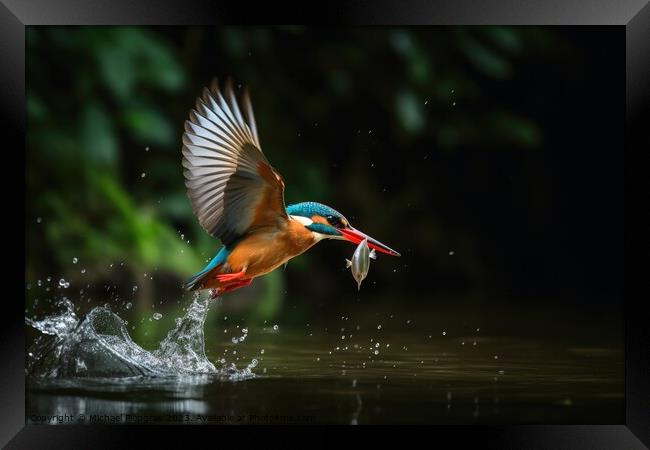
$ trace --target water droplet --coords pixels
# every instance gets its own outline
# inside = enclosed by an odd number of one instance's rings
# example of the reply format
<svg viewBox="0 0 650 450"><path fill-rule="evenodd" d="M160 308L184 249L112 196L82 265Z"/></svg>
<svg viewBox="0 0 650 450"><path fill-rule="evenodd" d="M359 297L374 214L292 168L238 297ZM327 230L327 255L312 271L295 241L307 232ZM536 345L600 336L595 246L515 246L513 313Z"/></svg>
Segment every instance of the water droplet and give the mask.
<svg viewBox="0 0 650 450"><path fill-rule="evenodd" d="M136 292L138 290L138 286L134 285L132 289L133 292Z"/></svg>
<svg viewBox="0 0 650 450"><path fill-rule="evenodd" d="M37 282L37 284L39 287L42 286L42 281L39 279Z"/></svg>
<svg viewBox="0 0 650 450"><path fill-rule="evenodd" d="M86 269L84 268L79 271L83 274L87 273L86 272Z"/></svg>
<svg viewBox="0 0 650 450"><path fill-rule="evenodd" d="M77 257L73 257L72 261L74 263L72 264L77 264L78 260L78 259Z"/></svg>
<svg viewBox="0 0 650 450"><path fill-rule="evenodd" d="M498 355L494 355L494 359L497 360L498 359Z"/></svg>
<svg viewBox="0 0 650 450"><path fill-rule="evenodd" d="M278 326L276 323L274 326L273 324L273 330L277 331L279 327Z"/></svg>
<svg viewBox="0 0 650 450"><path fill-rule="evenodd" d="M42 222L42 218L41 217L37 217L36 222L40 224Z"/></svg>
<svg viewBox="0 0 650 450"><path fill-rule="evenodd" d="M233 337L231 340L233 344L237 344L239 341L237 337Z"/></svg>
<svg viewBox="0 0 650 450"><path fill-rule="evenodd" d="M125 308L128 310L132 308L132 304L133 303L129 302L127 304L126 302Z"/></svg>
<svg viewBox="0 0 650 450"><path fill-rule="evenodd" d="M448 255L449 254L451 256L452 256L456 253L453 251L449 251Z"/></svg>
<svg viewBox="0 0 650 450"><path fill-rule="evenodd" d="M377 328L379 330L381 330L382 326L383 325L378 325Z"/></svg>
<svg viewBox="0 0 650 450"><path fill-rule="evenodd" d="M456 102L454 101L452 104L452 106L456 106Z"/></svg>
<svg viewBox="0 0 650 450"><path fill-rule="evenodd" d="M446 336L446 331L443 331L442 334L444 336Z"/></svg>
<svg viewBox="0 0 650 450"><path fill-rule="evenodd" d="M70 284L70 283L65 280L66 279L61 278L59 281L59 287L68 288Z"/></svg>
<svg viewBox="0 0 650 450"><path fill-rule="evenodd" d="M264 348L263 350L262 348L260 351L260 354L264 354L265 352Z"/></svg>
<svg viewBox="0 0 650 450"><path fill-rule="evenodd" d="M141 173L141 178L144 178L146 175L146 173L144 172Z"/></svg>
<svg viewBox="0 0 650 450"><path fill-rule="evenodd" d="M150 148L148 145L146 148L145 146L145 150L147 153L150 149Z"/></svg>
<svg viewBox="0 0 650 450"><path fill-rule="evenodd" d="M160 320L162 318L162 314L156 312L156 313L153 314L153 319L156 320Z"/></svg>
<svg viewBox="0 0 650 450"><path fill-rule="evenodd" d="M375 355L378 355L379 353L378 349L377 351L376 349L374 352Z"/></svg>

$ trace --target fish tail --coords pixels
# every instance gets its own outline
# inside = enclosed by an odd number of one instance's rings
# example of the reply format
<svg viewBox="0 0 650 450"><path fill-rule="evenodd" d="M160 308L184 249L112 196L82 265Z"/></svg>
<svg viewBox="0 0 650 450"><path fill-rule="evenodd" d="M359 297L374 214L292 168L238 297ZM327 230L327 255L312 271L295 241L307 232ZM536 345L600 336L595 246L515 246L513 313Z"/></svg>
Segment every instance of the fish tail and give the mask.
<svg viewBox="0 0 650 450"><path fill-rule="evenodd" d="M346 260L346 268L347 268L351 267L352 263L351 260L347 259Z"/></svg>

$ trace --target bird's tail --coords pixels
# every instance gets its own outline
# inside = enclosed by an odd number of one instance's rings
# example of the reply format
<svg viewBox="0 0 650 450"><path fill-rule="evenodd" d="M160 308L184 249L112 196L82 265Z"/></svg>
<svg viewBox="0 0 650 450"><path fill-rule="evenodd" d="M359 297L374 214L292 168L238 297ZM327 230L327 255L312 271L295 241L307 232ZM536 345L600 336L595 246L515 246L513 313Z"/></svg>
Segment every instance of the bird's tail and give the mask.
<svg viewBox="0 0 650 450"><path fill-rule="evenodd" d="M204 269L194 275L183 282L182 286L185 290L190 291L204 288L203 280L215 269L224 263L230 251L224 246Z"/></svg>
<svg viewBox="0 0 650 450"><path fill-rule="evenodd" d="M203 282L204 277L211 271L202 271L185 280L182 285L183 289L190 291L201 289Z"/></svg>

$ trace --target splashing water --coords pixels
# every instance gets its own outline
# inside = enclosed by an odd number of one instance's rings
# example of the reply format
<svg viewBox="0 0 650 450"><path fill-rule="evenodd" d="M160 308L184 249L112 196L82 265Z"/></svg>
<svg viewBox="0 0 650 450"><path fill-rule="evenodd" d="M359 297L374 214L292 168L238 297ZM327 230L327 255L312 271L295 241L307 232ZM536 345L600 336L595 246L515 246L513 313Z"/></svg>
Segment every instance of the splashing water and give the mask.
<svg viewBox="0 0 650 450"><path fill-rule="evenodd" d="M252 370L258 363L254 359L246 368L238 369L234 363L223 362L222 368L218 368L208 360L205 350L204 326L211 300L200 300L197 294L183 318L176 318L176 327L170 331L154 351L145 350L131 339L122 319L106 307L96 307L89 312L82 322L74 312L74 305L67 299L61 300L64 312L37 321L26 317L26 323L42 333L30 348L27 369L28 374L40 377L114 377L203 374L211 374L227 380L236 381L256 377Z"/></svg>

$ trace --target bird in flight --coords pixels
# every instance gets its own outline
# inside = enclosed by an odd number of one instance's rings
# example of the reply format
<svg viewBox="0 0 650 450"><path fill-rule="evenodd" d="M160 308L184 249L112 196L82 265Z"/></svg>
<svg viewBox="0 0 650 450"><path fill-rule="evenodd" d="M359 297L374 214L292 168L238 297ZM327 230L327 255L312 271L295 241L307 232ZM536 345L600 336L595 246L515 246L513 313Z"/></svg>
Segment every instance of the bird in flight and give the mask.
<svg viewBox="0 0 650 450"><path fill-rule="evenodd" d="M396 251L355 229L342 214L330 207L316 202L305 202L284 206L284 179L270 164L262 151L248 91L244 89L240 108L230 79L221 90L218 80L214 79L209 88L205 87L185 123L182 149L185 183L193 211L202 227L212 236L219 239L223 246L205 268L184 282L185 290L210 289L212 298L248 285L257 277L267 274L310 248L322 239L338 239L357 244L366 239L369 247L393 256L401 256Z"/></svg>

